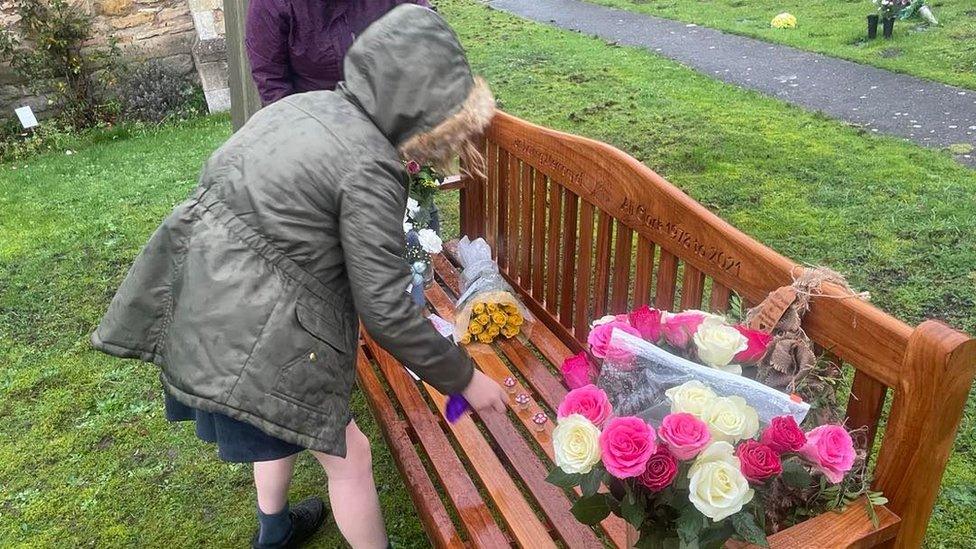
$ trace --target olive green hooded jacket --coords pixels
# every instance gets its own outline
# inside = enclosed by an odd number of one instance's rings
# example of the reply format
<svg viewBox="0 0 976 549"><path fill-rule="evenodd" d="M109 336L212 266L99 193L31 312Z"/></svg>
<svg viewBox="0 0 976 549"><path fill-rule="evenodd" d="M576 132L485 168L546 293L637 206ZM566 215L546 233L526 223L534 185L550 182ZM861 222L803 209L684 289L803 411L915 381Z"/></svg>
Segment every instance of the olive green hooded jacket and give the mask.
<svg viewBox="0 0 976 549"><path fill-rule="evenodd" d="M92 339L93 346L109 354L158 363L164 388L186 405L243 420L283 440L339 456L345 456L344 429L350 420L349 398L355 379L359 319L374 339L408 367L443 393L461 392L473 375L470 360L452 343L438 334L405 292L411 278L403 258L405 242L402 226L409 182L399 153L441 152L455 140L470 138L483 130L493 114L494 103L484 83L474 78L455 35L441 18L428 9L406 4L390 12L359 36L345 59L346 82L337 90L292 95L260 111L207 161L193 197L178 206L155 232L130 269Z"/></svg>

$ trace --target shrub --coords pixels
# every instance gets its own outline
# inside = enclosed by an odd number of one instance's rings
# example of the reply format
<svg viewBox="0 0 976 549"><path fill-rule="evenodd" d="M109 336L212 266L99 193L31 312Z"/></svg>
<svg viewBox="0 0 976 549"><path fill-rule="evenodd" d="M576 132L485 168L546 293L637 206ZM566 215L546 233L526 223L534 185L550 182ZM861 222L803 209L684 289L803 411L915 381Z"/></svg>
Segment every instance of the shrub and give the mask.
<svg viewBox="0 0 976 549"><path fill-rule="evenodd" d="M153 60L134 69L125 76L120 92L120 99L124 116L129 119L156 124L170 120L188 118L202 114L204 105L202 94L197 87L186 80L176 71L155 60Z"/></svg>
<svg viewBox="0 0 976 549"><path fill-rule="evenodd" d="M108 47L81 48L92 35L92 19L64 0L15 0L16 10L21 19L16 23L20 33L15 34L8 29L0 30L0 55L28 84L35 93L44 94L53 93L55 105L68 125L78 128L88 128L113 119L118 109L106 91L116 82L119 52L114 40L110 38Z"/></svg>

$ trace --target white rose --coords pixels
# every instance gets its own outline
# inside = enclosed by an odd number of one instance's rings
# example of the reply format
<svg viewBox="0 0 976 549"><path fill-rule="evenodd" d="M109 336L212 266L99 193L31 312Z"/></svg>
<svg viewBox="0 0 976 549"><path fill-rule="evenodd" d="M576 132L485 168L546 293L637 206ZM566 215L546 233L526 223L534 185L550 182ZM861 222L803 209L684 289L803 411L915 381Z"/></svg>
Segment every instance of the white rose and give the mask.
<svg viewBox="0 0 976 549"><path fill-rule="evenodd" d="M750 488L749 483L740 470L740 462L734 455L734 448L728 442L720 441L712 444L698 456L689 471L689 499L697 510L714 521L718 522L742 510L743 506L754 498L754 490Z"/></svg>
<svg viewBox="0 0 976 549"><path fill-rule="evenodd" d="M715 398L705 409L701 418L708 426L713 440L724 441L734 444L740 440L752 438L758 434L759 428L759 420L757 412L742 398L737 396Z"/></svg>
<svg viewBox="0 0 976 549"><path fill-rule="evenodd" d="M418 232L418 241L422 248L429 254L437 254L442 252L442 241L435 231L428 229L423 229Z"/></svg>
<svg viewBox="0 0 976 549"><path fill-rule="evenodd" d="M559 421L552 434L556 465L568 474L586 474L590 472L593 466L600 461L599 430L594 424L580 414L572 414L563 418Z"/></svg>
<svg viewBox="0 0 976 549"><path fill-rule="evenodd" d="M693 336L693 341L696 347L699 359L706 365L741 375L741 367L737 365L729 365L736 355L748 348L748 340L736 329L726 324L722 321L717 321L711 318L707 318L701 324Z"/></svg>
<svg viewBox="0 0 976 549"><path fill-rule="evenodd" d="M419 211L420 207L419 203L415 198L409 197L407 201L407 214L412 217L416 215Z"/></svg>
<svg viewBox="0 0 976 549"><path fill-rule="evenodd" d="M671 401L671 413L689 413L697 417L701 417L706 409L717 396L710 388L698 380L693 380L669 389L665 391L666 397Z"/></svg>

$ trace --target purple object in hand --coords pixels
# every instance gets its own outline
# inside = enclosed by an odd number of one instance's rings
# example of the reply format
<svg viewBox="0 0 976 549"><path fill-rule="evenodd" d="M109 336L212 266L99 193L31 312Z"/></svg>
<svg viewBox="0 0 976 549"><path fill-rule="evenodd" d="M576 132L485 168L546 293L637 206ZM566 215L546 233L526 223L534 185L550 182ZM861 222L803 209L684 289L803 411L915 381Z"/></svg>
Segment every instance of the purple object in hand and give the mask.
<svg viewBox="0 0 976 549"><path fill-rule="evenodd" d="M450 423L454 423L460 419L466 412L470 410L470 405L464 397L460 394L454 394L449 396L445 409L445 414L447 419Z"/></svg>

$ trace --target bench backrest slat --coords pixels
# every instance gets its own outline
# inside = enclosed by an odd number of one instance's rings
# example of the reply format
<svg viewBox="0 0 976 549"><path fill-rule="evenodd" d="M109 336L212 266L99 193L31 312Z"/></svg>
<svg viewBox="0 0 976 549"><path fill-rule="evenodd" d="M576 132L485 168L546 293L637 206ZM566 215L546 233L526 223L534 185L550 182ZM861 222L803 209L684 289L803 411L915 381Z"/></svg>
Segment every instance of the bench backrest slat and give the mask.
<svg viewBox="0 0 976 549"><path fill-rule="evenodd" d="M487 181L467 180L462 191L462 231L471 236L485 236L493 246L501 268L533 313L572 351L584 349L590 321L605 313L619 313L647 302L663 310L698 308L726 312L733 291L741 297L744 307L757 303L776 288L790 284L803 269L720 219L638 161L609 145L537 126L499 112L486 136ZM861 300L850 298L839 288L827 284L805 319L804 329L822 347L857 369L847 413L852 426L867 426L873 438L888 389L893 390L893 401L875 472L876 486L890 498L890 508L903 517L896 546L911 547L921 543L974 373L976 340L933 321L914 328Z"/></svg>

